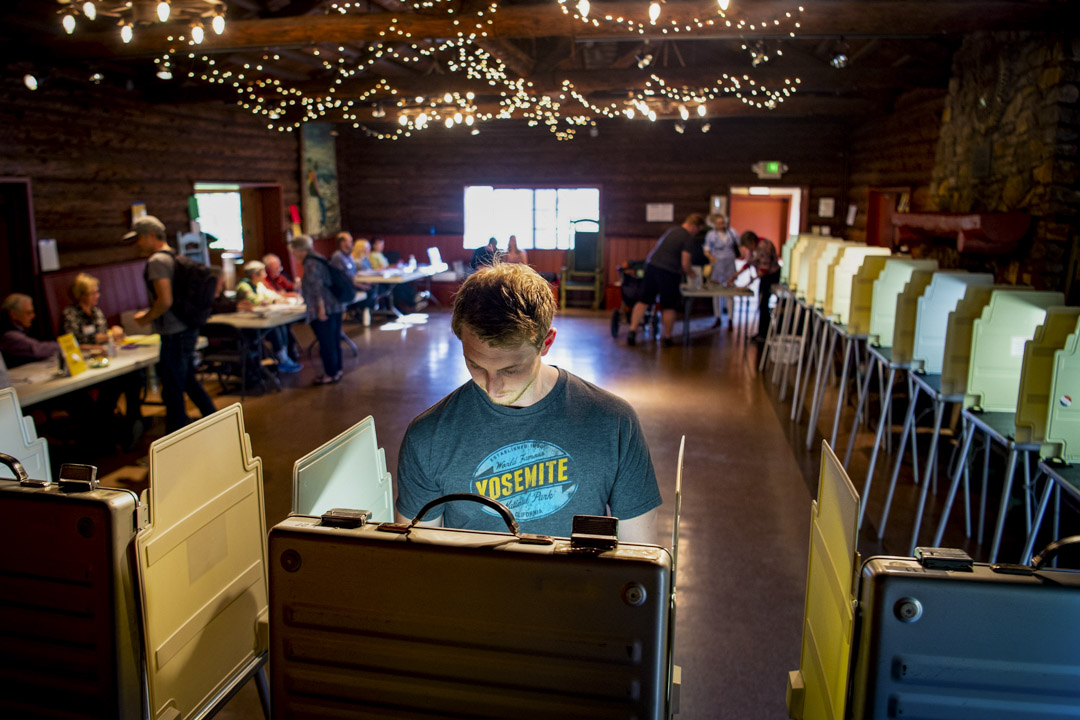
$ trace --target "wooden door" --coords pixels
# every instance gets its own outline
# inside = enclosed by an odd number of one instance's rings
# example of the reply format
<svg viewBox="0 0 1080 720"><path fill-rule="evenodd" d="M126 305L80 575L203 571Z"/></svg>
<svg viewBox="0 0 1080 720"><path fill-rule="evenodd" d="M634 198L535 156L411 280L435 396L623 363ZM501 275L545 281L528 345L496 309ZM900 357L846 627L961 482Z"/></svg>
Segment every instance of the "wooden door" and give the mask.
<svg viewBox="0 0 1080 720"><path fill-rule="evenodd" d="M729 224L740 234L747 231L752 231L760 237L765 237L771 240L779 251L787 235L787 228L789 227L790 197L740 196L731 196Z"/></svg>

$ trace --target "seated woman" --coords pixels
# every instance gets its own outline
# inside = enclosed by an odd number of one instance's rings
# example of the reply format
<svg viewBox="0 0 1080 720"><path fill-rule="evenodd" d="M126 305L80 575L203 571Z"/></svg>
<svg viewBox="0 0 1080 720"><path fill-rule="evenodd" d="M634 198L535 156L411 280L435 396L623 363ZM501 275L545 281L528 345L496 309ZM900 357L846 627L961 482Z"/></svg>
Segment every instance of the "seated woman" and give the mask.
<svg viewBox="0 0 1080 720"><path fill-rule="evenodd" d="M389 262L384 254L385 246L385 239L380 237L374 237L372 245L372 251L369 257L371 267L374 271L389 267Z"/></svg>
<svg viewBox="0 0 1080 720"><path fill-rule="evenodd" d="M371 313L376 307L380 286L356 282L356 288L366 293L367 297L363 300L350 304L345 311L352 319L361 321L364 326L369 326L371 322ZM360 238L355 241L352 252L352 257L356 265L357 273L381 269L375 265L372 244L367 239ZM375 242L379 242L378 237Z"/></svg>
<svg viewBox="0 0 1080 720"><path fill-rule="evenodd" d="M100 346L109 342L110 338L115 342L122 342L125 336L122 328L118 326L109 327L104 314L98 305L101 293L99 280L89 274L79 273L73 282L70 291L75 303L64 308L61 319L61 333L73 334L81 346ZM99 412L104 413L107 420L113 419L117 402L121 394L125 397L124 423L119 433L123 446L128 450L142 433L141 392L145 384L145 376L142 370L122 375L98 384L97 407Z"/></svg>
<svg viewBox="0 0 1080 720"><path fill-rule="evenodd" d="M266 266L261 261L253 260L245 264L244 269L246 277L237 284L237 301L250 303L255 308L285 301L283 297L270 288L265 282L266 276ZM303 366L289 357L288 350L290 342L287 328L283 325L269 329L266 336L273 350L280 372L291 373L299 372Z"/></svg>

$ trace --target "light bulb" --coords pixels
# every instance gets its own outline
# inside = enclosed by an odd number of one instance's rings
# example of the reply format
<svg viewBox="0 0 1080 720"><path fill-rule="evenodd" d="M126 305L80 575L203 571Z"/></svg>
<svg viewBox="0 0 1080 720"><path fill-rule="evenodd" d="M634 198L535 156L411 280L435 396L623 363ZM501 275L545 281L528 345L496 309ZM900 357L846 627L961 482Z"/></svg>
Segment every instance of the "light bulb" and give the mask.
<svg viewBox="0 0 1080 720"><path fill-rule="evenodd" d="M169 80L173 78L171 71L170 66L166 63L161 65L161 66L157 72L157 77L163 80Z"/></svg>
<svg viewBox="0 0 1080 720"><path fill-rule="evenodd" d="M33 74L29 74L24 75L23 81L25 86L28 90L33 91L37 90L39 86L39 82L37 78Z"/></svg>
<svg viewBox="0 0 1080 720"><path fill-rule="evenodd" d="M456 123L460 123L463 121L463 117L461 113L456 111L453 117L453 121Z"/></svg>
<svg viewBox="0 0 1080 720"><path fill-rule="evenodd" d="M706 122L701 127L701 132L704 133L708 133L711 128L711 124Z"/></svg>
<svg viewBox="0 0 1080 720"><path fill-rule="evenodd" d="M677 133L682 134L685 132L685 126L684 124L680 122L675 124L674 129L675 129Z"/></svg>
<svg viewBox="0 0 1080 720"><path fill-rule="evenodd" d="M657 113L653 110L649 110L648 115L648 117L651 122L655 122L657 118Z"/></svg>
<svg viewBox="0 0 1080 720"><path fill-rule="evenodd" d="M69 13L65 13L62 18L62 25L67 34L71 34L74 32L76 25L75 17Z"/></svg>
<svg viewBox="0 0 1080 720"><path fill-rule="evenodd" d="M679 112L681 119L685 121L689 118L689 112L685 105L679 105Z"/></svg>
<svg viewBox="0 0 1080 720"><path fill-rule="evenodd" d="M400 125L405 126L408 124L409 120L408 116L404 114L400 115L398 119Z"/></svg>
<svg viewBox="0 0 1080 720"><path fill-rule="evenodd" d="M660 3L654 0L649 6L649 14L650 22L654 24L660 15L661 11Z"/></svg>
<svg viewBox="0 0 1080 720"><path fill-rule="evenodd" d="M730 4L730 0L718 0L718 4L721 11L727 11Z"/></svg>
<svg viewBox="0 0 1080 720"><path fill-rule="evenodd" d="M707 110L705 104L701 104L697 106L697 113L699 117L705 117Z"/></svg>
<svg viewBox="0 0 1080 720"><path fill-rule="evenodd" d="M195 23L191 29L191 38L195 44L201 44L204 39L204 29L201 23Z"/></svg>
<svg viewBox="0 0 1080 720"><path fill-rule="evenodd" d="M466 125L470 127L472 127L475 121L474 117L471 115L467 115L464 120Z"/></svg>
<svg viewBox="0 0 1080 720"><path fill-rule="evenodd" d="M83 13L87 19L91 21L95 20L96 16L96 6L92 1L87 0L82 7Z"/></svg>
<svg viewBox="0 0 1080 720"><path fill-rule="evenodd" d="M625 114L627 118L632 120L635 116L635 112L633 108L628 108L625 110Z"/></svg>
<svg viewBox="0 0 1080 720"><path fill-rule="evenodd" d="M121 24L120 32L122 41L126 44L131 42L133 35L133 29L132 25L128 23Z"/></svg>
<svg viewBox="0 0 1080 720"><path fill-rule="evenodd" d="M579 0L577 7L578 12L582 18L587 18L590 10L590 4L589 0Z"/></svg>
<svg viewBox="0 0 1080 720"><path fill-rule="evenodd" d="M416 119L416 125L422 128L427 124L428 120L428 116L425 112L421 112Z"/></svg>
<svg viewBox="0 0 1080 720"><path fill-rule="evenodd" d="M169 18L171 10L170 3L166 0L160 0L157 6L157 15L160 22L166 22Z"/></svg>
<svg viewBox="0 0 1080 720"><path fill-rule="evenodd" d="M212 21L212 28L216 34L220 35L224 32L225 28L225 18L223 14L218 14L220 15L215 15Z"/></svg>
<svg viewBox="0 0 1080 720"><path fill-rule="evenodd" d="M446 128L448 129L453 128L454 124L454 119L451 117L449 117L445 119L444 123Z"/></svg>
<svg viewBox="0 0 1080 720"><path fill-rule="evenodd" d="M446 92L448 93L445 93L443 98L444 102L449 103L453 102L453 96L450 92Z"/></svg>

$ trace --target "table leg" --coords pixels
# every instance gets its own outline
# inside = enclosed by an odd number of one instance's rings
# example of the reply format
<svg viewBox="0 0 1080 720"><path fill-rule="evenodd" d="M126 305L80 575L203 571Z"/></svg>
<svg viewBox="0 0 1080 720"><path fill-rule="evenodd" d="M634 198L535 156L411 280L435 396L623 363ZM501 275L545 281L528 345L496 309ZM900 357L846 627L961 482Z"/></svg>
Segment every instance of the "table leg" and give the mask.
<svg viewBox="0 0 1080 720"><path fill-rule="evenodd" d="M846 470L849 465L850 460L853 450L855 439L863 416L865 411L865 401L869 391L869 386L875 364L868 357L867 361L866 370L861 379L861 382L857 382L858 388L858 394L855 414L843 465ZM858 358L856 358L856 370L858 375Z"/></svg>
<svg viewBox="0 0 1080 720"><path fill-rule="evenodd" d="M996 562L1002 536L1004 524L1008 508L1018 456L1018 452L1014 447L1009 450L1007 467L997 519L989 557L990 564Z"/></svg>
<svg viewBox="0 0 1080 720"><path fill-rule="evenodd" d="M801 380L800 391L794 399L791 415L791 419L795 421L799 419L810 382L811 373L820 368L818 360L818 349L825 338L820 331L823 323L813 311L809 310L813 323L810 348L807 354L805 374Z"/></svg>

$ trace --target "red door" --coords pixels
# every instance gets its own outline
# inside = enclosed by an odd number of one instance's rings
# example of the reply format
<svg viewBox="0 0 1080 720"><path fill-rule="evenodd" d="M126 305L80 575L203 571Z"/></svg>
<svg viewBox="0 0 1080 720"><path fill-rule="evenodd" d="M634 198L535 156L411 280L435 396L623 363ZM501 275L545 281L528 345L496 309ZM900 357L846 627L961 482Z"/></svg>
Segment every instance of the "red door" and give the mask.
<svg viewBox="0 0 1080 720"><path fill-rule="evenodd" d="M740 196L732 196L730 200L730 225L740 234L747 231L752 231L760 237L765 237L773 241L778 253L787 237L790 208L790 199L786 197Z"/></svg>

